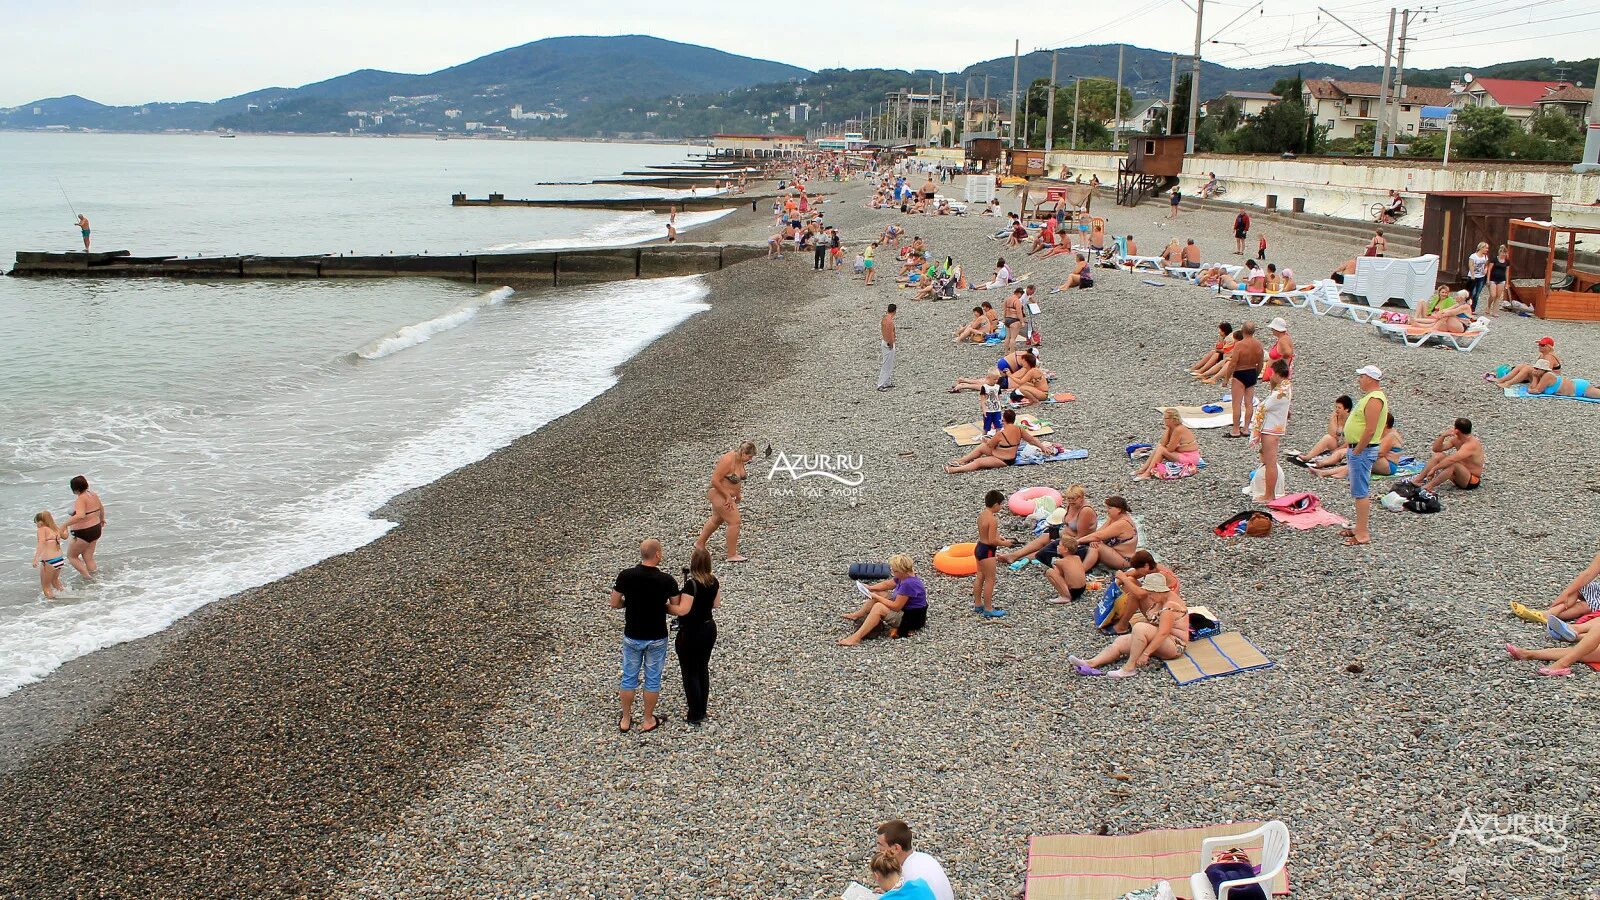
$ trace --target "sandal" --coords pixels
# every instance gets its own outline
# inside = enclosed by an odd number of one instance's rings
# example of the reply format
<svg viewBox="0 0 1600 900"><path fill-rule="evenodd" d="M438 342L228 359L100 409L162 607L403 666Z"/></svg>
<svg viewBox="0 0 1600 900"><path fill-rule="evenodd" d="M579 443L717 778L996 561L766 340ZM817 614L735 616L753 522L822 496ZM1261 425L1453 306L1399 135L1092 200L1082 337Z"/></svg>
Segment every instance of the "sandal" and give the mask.
<svg viewBox="0 0 1600 900"><path fill-rule="evenodd" d="M659 715L655 716L656 721L654 725L649 727L641 728L639 733L644 734L649 733L659 729L667 720L665 716Z"/></svg>
<svg viewBox="0 0 1600 900"><path fill-rule="evenodd" d="M1343 546L1350 547L1363 546L1370 543L1370 537L1366 540L1358 540L1352 535L1343 542Z"/></svg>
<svg viewBox="0 0 1600 900"><path fill-rule="evenodd" d="M1546 666L1538 669L1537 673L1542 676L1549 677L1570 677L1572 673L1571 667L1564 667Z"/></svg>

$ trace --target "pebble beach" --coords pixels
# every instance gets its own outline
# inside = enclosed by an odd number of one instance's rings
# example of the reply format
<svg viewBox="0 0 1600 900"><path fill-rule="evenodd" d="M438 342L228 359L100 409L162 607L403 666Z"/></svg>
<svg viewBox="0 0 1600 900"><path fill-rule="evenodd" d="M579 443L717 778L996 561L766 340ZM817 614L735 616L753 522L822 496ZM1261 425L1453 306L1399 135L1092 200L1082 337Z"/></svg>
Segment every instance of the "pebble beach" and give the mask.
<svg viewBox="0 0 1600 900"><path fill-rule="evenodd" d="M1067 271L1066 257L1038 261L988 238L1003 219L913 216L865 208L865 183L818 184L850 257L893 220L981 277L1004 255L1041 293L1042 363L1076 400L1047 408L1055 442L1089 451L1084 460L949 476L941 468L958 450L941 428L979 419L976 395L945 392L956 377L982 375L998 353L950 340L980 299L999 305L1006 292L962 292L956 302L913 302L883 252L875 287L845 272L812 272L810 253L747 262L706 276L710 306L627 362L610 392L502 451L400 498L381 514L401 524L376 542L200 611L159 636L83 657L0 704L0 896L824 898L863 880L877 822L901 817L947 870L959 898L1022 897L1031 834L1112 833L1280 818L1290 825L1295 898L1579 898L1600 882L1600 842L1585 716L1600 698L1600 672L1546 680L1505 656L1506 641L1543 646L1543 635L1508 612L1510 599L1544 606L1594 554L1600 475L1589 458L1598 429L1592 404L1508 399L1480 377L1498 364L1531 361L1538 337L1554 336L1568 372L1597 371L1600 336L1591 326L1502 315L1474 353L1408 348L1366 327L1289 308L1248 309L1160 275L1097 270L1094 289L1046 295ZM1223 393L1182 373L1215 339L1217 321L1266 323L1281 314L1296 340L1295 409L1284 448L1309 447L1361 364L1380 365L1406 445L1417 453L1457 416L1472 418L1489 456L1482 490L1442 492L1442 514L1374 512L1372 545L1347 549L1327 527L1238 542L1215 538L1211 527L1250 505L1241 491L1258 460L1247 443L1198 432L1206 469L1183 481L1134 481L1122 447L1160 437L1160 406L1214 403ZM970 614L970 581L933 573L934 551L972 538L985 491L1072 485L1129 499L1145 545L1182 577L1186 602L1208 607L1275 661L1272 668L1180 687L1157 665L1124 682L1074 677L1065 656L1100 649L1088 602L1050 606L1042 576L1000 572L1000 620ZM642 538L662 539L669 573L687 564L715 458L745 440L787 455L846 454L862 459L860 488L809 490L756 457L744 495L744 565L713 564L724 587L707 725L685 728L675 659L668 662L659 732L618 735L614 703L621 615L605 606L615 572L634 563ZM845 569L907 552L928 584L929 626L910 639L836 647L858 597ZM1207 260L1231 260L1230 212L1117 207L1103 189L1094 210L1153 254L1172 237L1195 238ZM1451 839L1464 813L1565 816L1566 855ZM1348 238L1263 224L1276 263L1316 279L1361 250ZM769 212L742 209L683 238L762 243L774 229ZM896 389L876 393L879 315L899 303ZM1314 491L1334 513L1353 515L1347 486L1286 466L1291 491Z"/></svg>

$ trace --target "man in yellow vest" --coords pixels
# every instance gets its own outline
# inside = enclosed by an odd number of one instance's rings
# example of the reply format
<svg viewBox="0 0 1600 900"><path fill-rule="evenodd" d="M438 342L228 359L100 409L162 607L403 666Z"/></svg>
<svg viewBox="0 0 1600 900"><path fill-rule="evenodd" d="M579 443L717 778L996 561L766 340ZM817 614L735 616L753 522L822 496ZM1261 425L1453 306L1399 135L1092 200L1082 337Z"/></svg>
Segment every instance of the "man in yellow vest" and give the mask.
<svg viewBox="0 0 1600 900"><path fill-rule="evenodd" d="M1377 435L1381 433L1389 413L1389 401L1382 388L1383 372L1377 366L1368 364L1357 370L1357 377L1362 396L1346 420L1343 435L1348 445L1348 474L1352 496L1356 507L1355 528L1343 531L1346 547L1369 544L1370 486L1372 468L1379 454Z"/></svg>

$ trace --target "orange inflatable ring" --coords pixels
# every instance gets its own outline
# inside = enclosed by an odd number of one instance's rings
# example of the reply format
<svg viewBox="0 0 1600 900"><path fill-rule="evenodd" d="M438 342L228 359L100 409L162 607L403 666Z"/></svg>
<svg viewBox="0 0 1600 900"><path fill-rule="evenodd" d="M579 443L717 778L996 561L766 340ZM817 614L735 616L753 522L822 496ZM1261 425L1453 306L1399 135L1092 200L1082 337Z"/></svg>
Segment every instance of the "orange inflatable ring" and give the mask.
<svg viewBox="0 0 1600 900"><path fill-rule="evenodd" d="M977 572L977 561L975 555L976 543L966 542L948 546L935 553L933 564L935 569L943 574L960 577L971 576Z"/></svg>
<svg viewBox="0 0 1600 900"><path fill-rule="evenodd" d="M1060 508L1063 503L1063 496L1059 491L1048 487L1034 487L1021 490L1014 493L1009 497L1008 506L1011 513L1020 517L1032 515L1035 511L1037 498L1048 497L1053 499L1056 507Z"/></svg>

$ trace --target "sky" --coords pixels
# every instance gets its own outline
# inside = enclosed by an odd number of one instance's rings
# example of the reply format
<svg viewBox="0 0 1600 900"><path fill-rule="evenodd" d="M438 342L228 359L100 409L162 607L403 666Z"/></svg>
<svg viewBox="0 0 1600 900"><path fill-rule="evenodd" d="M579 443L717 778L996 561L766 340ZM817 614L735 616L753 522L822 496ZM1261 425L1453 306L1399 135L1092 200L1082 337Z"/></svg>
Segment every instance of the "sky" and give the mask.
<svg viewBox="0 0 1600 900"><path fill-rule="evenodd" d="M150 101L213 100L268 86L296 86L363 68L425 73L539 38L576 34L647 34L809 68L850 67L932 68L954 72L978 61L1008 55L1019 38L1023 50L1121 42L1164 51L1191 52L1194 38L1193 0L1133 0L1120 4L1073 4L1073 14L1021 19L1007 6L1004 14L972 16L972 4L947 0L891 0L823 9L804 2L789 14L770 4L732 4L710 0L613 0L603 3L566 3L549 0L473 0L455 4L426 0L279 0L213 0L209 2L76 0L68 5L30 0L0 0L0 27L9 38L0 62L0 107L71 93L116 106ZM1600 4L1590 0L1440 0L1414 20L1407 67L1471 67L1525 58L1583 58L1600 45ZM1346 65L1381 64L1390 0L1321 0L1320 5L1379 46L1361 46L1364 40L1316 9L1320 0L1206 0L1204 58L1239 68L1319 59ZM1595 71L1569 75L1589 86Z"/></svg>

